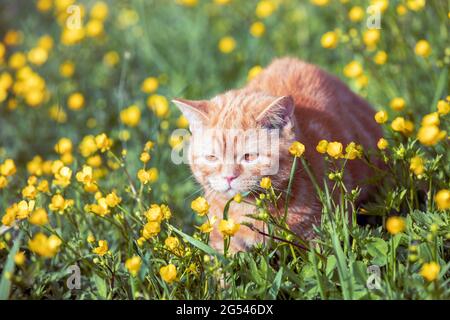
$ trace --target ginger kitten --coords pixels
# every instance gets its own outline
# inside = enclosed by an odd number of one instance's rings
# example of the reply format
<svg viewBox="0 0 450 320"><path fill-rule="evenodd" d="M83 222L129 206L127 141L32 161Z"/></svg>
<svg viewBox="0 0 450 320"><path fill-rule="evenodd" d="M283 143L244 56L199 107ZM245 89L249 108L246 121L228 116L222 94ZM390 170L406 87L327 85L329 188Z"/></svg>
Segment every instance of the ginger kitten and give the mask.
<svg viewBox="0 0 450 320"><path fill-rule="evenodd" d="M274 61L242 89L228 91L209 100L192 101L181 99L173 100L188 120L192 134L189 158L192 171L198 182L203 186L206 198L210 204L210 215L220 218L226 201L237 193L260 190L259 183L262 177L270 176L275 190L286 190L293 158L288 151L290 144L297 139L306 146L305 156L318 180L322 181L325 167L323 156L315 150L319 140L338 141L345 145L353 141L362 145L365 150L376 148L376 143L382 135L380 127L373 121L374 111L367 102L355 94L340 80L317 67L294 58L281 58ZM294 181L288 212L288 224L297 234L306 239L313 238L312 224L320 224L321 207L309 178L300 165ZM359 159L347 162L345 180L348 191L360 185L363 189L360 198L364 198L369 190L362 185L372 171ZM263 238L243 225L231 242L232 251L245 250ZM228 215L237 222L249 221L262 231L262 225L252 219L246 220L245 214L253 213L255 207L247 204L233 202ZM223 238L216 229L211 234L211 246L222 250ZM278 135L268 143L265 136L252 133L274 130Z"/></svg>

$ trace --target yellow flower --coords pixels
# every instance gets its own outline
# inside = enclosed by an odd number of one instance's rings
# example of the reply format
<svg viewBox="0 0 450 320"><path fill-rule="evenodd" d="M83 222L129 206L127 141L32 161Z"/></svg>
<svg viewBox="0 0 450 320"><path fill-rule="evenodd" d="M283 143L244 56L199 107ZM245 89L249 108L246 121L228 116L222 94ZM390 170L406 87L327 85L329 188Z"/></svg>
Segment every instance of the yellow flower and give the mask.
<svg viewBox="0 0 450 320"><path fill-rule="evenodd" d="M198 0L177 0L177 4L178 2L179 4L184 6L193 7L197 5L198 4Z"/></svg>
<svg viewBox="0 0 450 320"><path fill-rule="evenodd" d="M73 110L79 110L83 108L84 106L84 98L82 94L78 92L77 92L70 95L67 102L68 107Z"/></svg>
<svg viewBox="0 0 450 320"><path fill-rule="evenodd" d="M410 166L409 168L415 175L419 175L423 174L424 170L424 161L420 156L416 156L410 159Z"/></svg>
<svg viewBox="0 0 450 320"><path fill-rule="evenodd" d="M249 70L247 77L248 82L249 81L256 77L263 69L261 66L257 65L253 67Z"/></svg>
<svg viewBox="0 0 450 320"><path fill-rule="evenodd" d="M91 9L90 14L93 19L104 20L107 18L108 14L108 7L106 3L102 1L99 1L94 4Z"/></svg>
<svg viewBox="0 0 450 320"><path fill-rule="evenodd" d="M191 206L192 210L198 214L199 216L203 216L207 214L210 208L209 204L205 198L201 196L198 196L193 202L192 200Z"/></svg>
<svg viewBox="0 0 450 320"><path fill-rule="evenodd" d="M221 52L226 54L230 53L234 50L236 46L236 42L233 37L229 36L225 36L227 37L223 37L219 42L218 47Z"/></svg>
<svg viewBox="0 0 450 320"><path fill-rule="evenodd" d="M156 204L152 204L149 209L145 212L145 215L148 221L155 221L159 223L162 221L164 217L160 206Z"/></svg>
<svg viewBox="0 0 450 320"><path fill-rule="evenodd" d="M31 199L35 199L37 194L37 190L35 186L31 185L27 185L22 191L22 195L24 198Z"/></svg>
<svg viewBox="0 0 450 320"><path fill-rule="evenodd" d="M433 112L424 116L421 122L421 125L424 126L439 126L440 122L439 118L439 114L437 112Z"/></svg>
<svg viewBox="0 0 450 320"><path fill-rule="evenodd" d="M46 50L45 49L40 47L38 47L31 49L28 53L27 58L31 63L39 66L43 64L47 61L48 57L48 54Z"/></svg>
<svg viewBox="0 0 450 320"><path fill-rule="evenodd" d="M89 21L88 22L86 25L86 35L89 37L98 37L104 34L104 27L102 21L94 19Z"/></svg>
<svg viewBox="0 0 450 320"><path fill-rule="evenodd" d="M265 32L265 25L261 22L258 21L253 23L250 28L250 33L253 37L258 38L262 36Z"/></svg>
<svg viewBox="0 0 450 320"><path fill-rule="evenodd" d="M58 252L62 243L61 239L55 235L52 235L48 237L42 233L37 233L33 238L28 241L28 246L31 251L43 257L48 258L54 257Z"/></svg>
<svg viewBox="0 0 450 320"><path fill-rule="evenodd" d="M388 146L388 141L386 139L382 138L380 138L377 143L377 145L378 149L383 150L385 150Z"/></svg>
<svg viewBox="0 0 450 320"><path fill-rule="evenodd" d="M98 247L94 248L92 251L92 252L101 256L105 255L108 251L109 250L107 241L105 240L99 240L98 243Z"/></svg>
<svg viewBox="0 0 450 320"><path fill-rule="evenodd" d="M17 205L16 218L21 220L27 218L34 209L35 204L35 200L31 200L28 202L24 200L21 200Z"/></svg>
<svg viewBox="0 0 450 320"><path fill-rule="evenodd" d="M276 5L273 0L260 0L262 1L258 2L255 13L257 17L261 18L265 18L268 17L273 14L273 13L276 9Z"/></svg>
<svg viewBox="0 0 450 320"><path fill-rule="evenodd" d="M67 78L71 77L74 73L75 69L75 66L73 62L67 60L62 63L59 68L59 72L61 75L62 76Z"/></svg>
<svg viewBox="0 0 450 320"><path fill-rule="evenodd" d="M393 235L400 233L404 231L406 227L406 224L404 218L396 216L391 216L393 217L389 217L386 222L386 228L389 233Z"/></svg>
<svg viewBox="0 0 450 320"><path fill-rule="evenodd" d="M52 6L52 0L38 0L36 3L36 5L37 9L41 12L46 12L50 10Z"/></svg>
<svg viewBox="0 0 450 320"><path fill-rule="evenodd" d="M157 235L160 231L160 223L156 221L148 221L144 226L143 231L142 229L142 234L145 239L148 239L153 237Z"/></svg>
<svg viewBox="0 0 450 320"><path fill-rule="evenodd" d="M438 278L440 270L440 267L438 263L434 262L429 262L431 263L424 263L420 271L420 274L429 282L436 280Z"/></svg>
<svg viewBox="0 0 450 320"><path fill-rule="evenodd" d="M441 210L446 210L450 208L450 190L448 189L443 189L439 191L436 194L434 199L438 209Z"/></svg>
<svg viewBox="0 0 450 320"><path fill-rule="evenodd" d="M8 181L6 177L0 175L0 189L1 189L5 188L8 184Z"/></svg>
<svg viewBox="0 0 450 320"><path fill-rule="evenodd" d="M166 238L164 243L165 245L169 251L176 252L178 247L180 246L180 242L178 238L170 236Z"/></svg>
<svg viewBox="0 0 450 320"><path fill-rule="evenodd" d="M239 231L240 227L240 224L234 222L231 218L227 220L221 220L218 228L220 232L221 232L223 236L234 236L237 231Z"/></svg>
<svg viewBox="0 0 450 320"><path fill-rule="evenodd" d="M213 216L213 217L201 225L202 226L196 227L196 228L200 230L200 232L204 233L208 233L212 232L213 228L213 226L215 223L217 218L215 217L217 216Z"/></svg>
<svg viewBox="0 0 450 320"><path fill-rule="evenodd" d="M348 14L348 16L351 21L356 22L362 21L362 20L364 17L364 10L362 7L358 6L355 6L351 8Z"/></svg>
<svg viewBox="0 0 450 320"><path fill-rule="evenodd" d="M362 65L357 61L353 61L351 62L345 66L343 71L345 76L349 78L356 78L361 75L362 75L363 71Z"/></svg>
<svg viewBox="0 0 450 320"><path fill-rule="evenodd" d="M34 225L38 225L40 226L44 225L48 223L48 216L46 210L42 208L39 208L32 212L29 218L29 222Z"/></svg>
<svg viewBox="0 0 450 320"><path fill-rule="evenodd" d="M168 116L169 112L169 104L167 99L163 96L154 94L154 95L149 96L146 102L148 107L154 112L157 117L162 118Z"/></svg>
<svg viewBox="0 0 450 320"><path fill-rule="evenodd" d="M141 117L141 112L138 106L136 105L132 105L127 108L121 111L120 114L120 118L122 122L123 123L131 127L134 127L138 125L140 121Z"/></svg>
<svg viewBox="0 0 450 320"><path fill-rule="evenodd" d="M49 192L49 184L47 180L43 180L41 181L40 181L37 187L37 190L41 192L45 193Z"/></svg>
<svg viewBox="0 0 450 320"><path fill-rule="evenodd" d="M316 147L316 151L323 154L327 152L328 145L328 141L326 140L321 140Z"/></svg>
<svg viewBox="0 0 450 320"><path fill-rule="evenodd" d="M426 0L408 0L407 3L408 8L414 11L418 11L422 10L425 6L426 4Z"/></svg>
<svg viewBox="0 0 450 320"><path fill-rule="evenodd" d="M160 207L163 214L163 218L166 220L169 220L171 218L172 214L170 209L167 205L163 204L161 204Z"/></svg>
<svg viewBox="0 0 450 320"><path fill-rule="evenodd" d="M392 121L391 126L392 129L397 132L400 132L407 136L411 135L414 129L414 125L412 121L407 120L402 117L397 117Z"/></svg>
<svg viewBox="0 0 450 320"><path fill-rule="evenodd" d="M326 32L321 38L321 43L322 47L329 49L336 48L336 47L338 43L338 34L334 31L328 31L330 32Z"/></svg>
<svg viewBox="0 0 450 320"><path fill-rule="evenodd" d="M112 147L113 141L107 137L108 136L104 133L100 134L95 137L95 141L97 148L101 150L101 152L104 152L108 150Z"/></svg>
<svg viewBox="0 0 450 320"><path fill-rule="evenodd" d="M113 208L120 204L122 200L114 191L106 195L105 199L107 206Z"/></svg>
<svg viewBox="0 0 450 320"><path fill-rule="evenodd" d="M26 260L26 258L25 253L22 251L20 251L15 254L14 259L15 264L20 266L24 264Z"/></svg>
<svg viewBox="0 0 450 320"><path fill-rule="evenodd" d="M73 145L71 140L67 138L61 138L54 147L55 152L59 154L63 154L72 152Z"/></svg>
<svg viewBox="0 0 450 320"><path fill-rule="evenodd" d="M155 92L158 88L159 84L158 79L154 77L149 77L145 79L141 85L141 91L143 91L145 93L151 93Z"/></svg>
<svg viewBox="0 0 450 320"><path fill-rule="evenodd" d="M177 280L177 271L175 265L171 264L169 264L169 265L161 267L159 272L162 279L169 284Z"/></svg>
<svg viewBox="0 0 450 320"><path fill-rule="evenodd" d="M85 36L85 29L83 28L75 28L71 29L67 28L64 28L61 34L61 38L60 39L61 43L67 46L75 45L76 44L83 40Z"/></svg>
<svg viewBox="0 0 450 320"><path fill-rule="evenodd" d="M342 143L338 142L329 142L327 146L327 154L332 157L336 159L342 157L343 146Z"/></svg>
<svg viewBox="0 0 450 320"><path fill-rule="evenodd" d="M106 65L111 67L119 63L120 59L119 54L115 51L110 51L106 53L103 58L103 61Z"/></svg>
<svg viewBox="0 0 450 320"><path fill-rule="evenodd" d="M22 68L26 63L26 56L21 52L15 52L10 56L8 64L13 69L17 69L15 70Z"/></svg>
<svg viewBox="0 0 450 320"><path fill-rule="evenodd" d="M263 177L260 182L260 185L262 188L267 190L271 188L272 184L271 179L268 177Z"/></svg>
<svg viewBox="0 0 450 320"><path fill-rule="evenodd" d="M357 158L361 158L362 156L362 146L357 144L353 142L352 142L347 145L345 150L346 152L345 157L346 159L353 160Z"/></svg>
<svg viewBox="0 0 450 320"><path fill-rule="evenodd" d="M142 152L140 156L140 161L144 162L142 163L148 163L146 162L150 161L151 157L149 153L147 152Z"/></svg>
<svg viewBox="0 0 450 320"><path fill-rule="evenodd" d="M95 137L91 135L86 135L82 140L79 146L80 153L81 153L83 157L88 157L97 151L97 146L96 142Z"/></svg>
<svg viewBox="0 0 450 320"><path fill-rule="evenodd" d="M49 209L56 212L63 213L63 212L74 204L74 201L70 199L63 199L65 198L61 195L59 194L52 196L51 202L49 206Z"/></svg>
<svg viewBox="0 0 450 320"><path fill-rule="evenodd" d="M233 198L233 200L237 203L241 203L242 201L242 195L239 193L237 193Z"/></svg>
<svg viewBox="0 0 450 320"><path fill-rule="evenodd" d="M393 98L390 102L390 106L393 110L398 111L400 111L404 109L406 104L405 100L403 98L397 97L395 98Z"/></svg>
<svg viewBox="0 0 450 320"><path fill-rule="evenodd" d="M403 5L401 4L396 7L396 11L399 16L404 16L408 11L406 7Z"/></svg>
<svg viewBox="0 0 450 320"><path fill-rule="evenodd" d="M186 117L182 115L180 115L180 118L179 116L176 122L177 127L182 128L188 128L189 124L189 123Z"/></svg>
<svg viewBox="0 0 450 320"><path fill-rule="evenodd" d="M126 260L125 265L125 266L127 269L132 275L132 276L136 276L140 269L142 264L142 261L140 257L135 255L134 256Z"/></svg>
<svg viewBox="0 0 450 320"><path fill-rule="evenodd" d="M386 11L389 5L389 0L371 0L371 4L377 9L382 12L382 13Z"/></svg>
<svg viewBox="0 0 450 320"><path fill-rule="evenodd" d="M95 241L95 237L91 234L89 234L86 240L87 240L88 243L94 243Z"/></svg>
<svg viewBox="0 0 450 320"><path fill-rule="evenodd" d="M297 141L294 141L289 148L289 153L295 157L301 157L305 151L305 146L301 143Z"/></svg>
<svg viewBox="0 0 450 320"><path fill-rule="evenodd" d="M71 178L72 174L72 170L68 167L64 166L60 168L60 170L56 173L54 174L55 178L53 181L54 185L58 185L64 188L68 186L70 183Z"/></svg>
<svg viewBox="0 0 450 320"><path fill-rule="evenodd" d="M430 44L425 40L420 40L416 43L415 50L416 55L426 58L427 57L430 55L432 50Z"/></svg>
<svg viewBox="0 0 450 320"><path fill-rule="evenodd" d="M448 101L443 100L439 100L437 106L438 114L441 115L445 115L449 113L450 111L450 105Z"/></svg>
<svg viewBox="0 0 450 320"><path fill-rule="evenodd" d="M312 4L316 5L317 6L324 6L328 5L330 0L310 0Z"/></svg>
<svg viewBox="0 0 450 320"><path fill-rule="evenodd" d="M380 39L380 30L376 29L369 29L363 33L363 41L368 48L370 50L374 48L376 46Z"/></svg>
<svg viewBox="0 0 450 320"><path fill-rule="evenodd" d="M16 167L14 161L11 159L6 159L0 166L0 174L6 177L14 175L16 172Z"/></svg>
<svg viewBox="0 0 450 320"><path fill-rule="evenodd" d="M141 169L138 171L137 176L141 183L145 185L145 184L150 183L157 181L159 175L158 172L157 168L150 168L149 170Z"/></svg>
<svg viewBox="0 0 450 320"><path fill-rule="evenodd" d="M384 51L378 51L375 55L373 59L376 64L381 65L385 64L388 58L388 56L386 52Z"/></svg>
<svg viewBox="0 0 450 320"><path fill-rule="evenodd" d="M446 131L441 131L438 126L434 125L429 125L431 126L423 126L418 130L417 137L418 139L423 145L428 146L432 146L436 144L440 141L445 138L446 134Z"/></svg>

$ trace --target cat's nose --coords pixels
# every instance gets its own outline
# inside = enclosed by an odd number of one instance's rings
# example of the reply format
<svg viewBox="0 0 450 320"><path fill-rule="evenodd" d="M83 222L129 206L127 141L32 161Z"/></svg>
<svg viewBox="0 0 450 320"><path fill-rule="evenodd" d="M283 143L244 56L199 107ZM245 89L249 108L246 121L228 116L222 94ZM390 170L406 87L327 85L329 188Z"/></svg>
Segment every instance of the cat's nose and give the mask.
<svg viewBox="0 0 450 320"><path fill-rule="evenodd" d="M238 177L236 176L238 175L233 175L235 176L226 176L225 178L228 184L230 185L232 181L233 180Z"/></svg>

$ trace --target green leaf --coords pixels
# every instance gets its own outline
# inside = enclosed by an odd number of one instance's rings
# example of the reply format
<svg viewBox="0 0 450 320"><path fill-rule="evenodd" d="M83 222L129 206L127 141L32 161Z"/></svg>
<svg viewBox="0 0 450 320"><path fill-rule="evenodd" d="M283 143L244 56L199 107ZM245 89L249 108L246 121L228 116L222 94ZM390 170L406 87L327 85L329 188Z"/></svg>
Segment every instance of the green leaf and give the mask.
<svg viewBox="0 0 450 320"><path fill-rule="evenodd" d="M14 241L13 247L9 253L8 257L3 270L0 283L0 300L8 300L11 286L11 282L7 276L7 274L12 275L14 272L15 266L14 257L18 251L20 247L21 242L23 235L22 230Z"/></svg>
<svg viewBox="0 0 450 320"><path fill-rule="evenodd" d="M224 256L219 253L210 246L201 241L194 238L188 235L183 232L172 226L169 227L169 228L180 235L181 236L185 239L191 244L204 252L210 255L216 256L220 260L223 262L227 261Z"/></svg>
<svg viewBox="0 0 450 320"><path fill-rule="evenodd" d="M376 238L369 242L367 246L367 250L370 256L373 257L372 263L373 263L379 266L384 266L387 262L388 245L383 239L379 238Z"/></svg>
<svg viewBox="0 0 450 320"><path fill-rule="evenodd" d="M106 299L107 297L107 288L106 281L98 275L96 274L94 274L94 281L96 285L98 293L98 294L102 299Z"/></svg>
<svg viewBox="0 0 450 320"><path fill-rule="evenodd" d="M279 290L281 286L281 282L283 273L283 267L281 267L279 271L278 271L276 275L273 283L268 293L269 293L270 300L271 299L275 300L278 294Z"/></svg>

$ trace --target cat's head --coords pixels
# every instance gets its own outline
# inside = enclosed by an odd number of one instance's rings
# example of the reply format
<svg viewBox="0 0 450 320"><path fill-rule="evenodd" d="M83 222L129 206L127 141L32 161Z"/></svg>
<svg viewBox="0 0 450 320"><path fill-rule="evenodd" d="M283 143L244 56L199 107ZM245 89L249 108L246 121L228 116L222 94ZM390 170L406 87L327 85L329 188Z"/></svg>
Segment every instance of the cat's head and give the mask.
<svg viewBox="0 0 450 320"><path fill-rule="evenodd" d="M207 192L213 192L230 198L237 193L241 193L258 190L261 178L265 176L271 176L274 187L280 187L287 180L289 173L287 148L294 138L294 106L293 99L289 96L275 97L262 93L248 93L240 91L229 91L210 100L200 100L196 101L180 99L173 100L188 120L190 125L191 136L189 151L189 160L193 174Z"/></svg>

